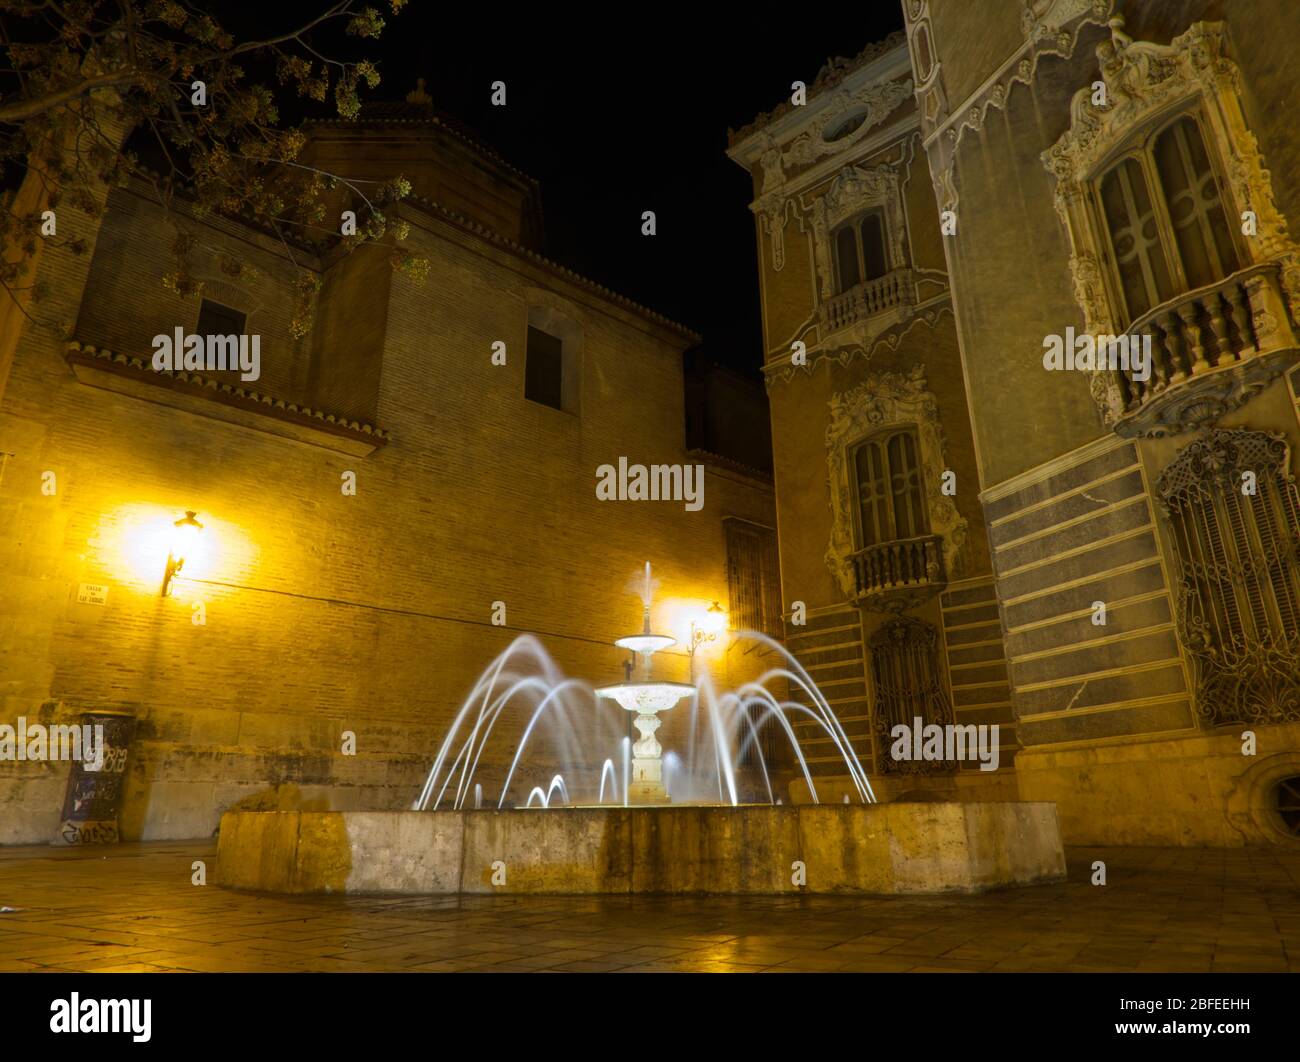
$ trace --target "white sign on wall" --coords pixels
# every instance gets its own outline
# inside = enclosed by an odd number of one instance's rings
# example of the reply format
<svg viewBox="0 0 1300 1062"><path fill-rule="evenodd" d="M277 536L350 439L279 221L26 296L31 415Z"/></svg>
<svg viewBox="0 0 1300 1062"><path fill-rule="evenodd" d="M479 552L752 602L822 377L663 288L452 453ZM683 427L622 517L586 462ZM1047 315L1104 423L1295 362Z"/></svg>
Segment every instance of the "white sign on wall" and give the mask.
<svg viewBox="0 0 1300 1062"><path fill-rule="evenodd" d="M77 599L79 604L105 605L110 586L102 584L80 584Z"/></svg>

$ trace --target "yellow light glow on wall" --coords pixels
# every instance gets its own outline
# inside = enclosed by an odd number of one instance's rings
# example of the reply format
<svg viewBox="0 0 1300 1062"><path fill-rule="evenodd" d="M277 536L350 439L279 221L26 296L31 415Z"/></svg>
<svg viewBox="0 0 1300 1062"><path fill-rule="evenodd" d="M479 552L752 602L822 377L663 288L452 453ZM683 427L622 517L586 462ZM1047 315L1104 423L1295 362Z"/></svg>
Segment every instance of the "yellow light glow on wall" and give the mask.
<svg viewBox="0 0 1300 1062"><path fill-rule="evenodd" d="M201 560L204 524L197 520L197 511L187 509L185 516L174 521L162 586L162 596L168 596L173 578L186 567L187 560Z"/></svg>
<svg viewBox="0 0 1300 1062"><path fill-rule="evenodd" d="M697 627L712 635L720 634L728 628L729 617L726 610L722 608L719 602L714 601L706 611L701 620L697 621Z"/></svg>
<svg viewBox="0 0 1300 1062"><path fill-rule="evenodd" d="M158 594L168 572L169 560L184 560L174 571L169 592L174 594L187 579L240 582L257 550L242 528L191 505L185 508L131 502L117 507L101 517L96 534L89 543L95 560L114 580L144 592ZM196 514L190 523L185 516L190 511Z"/></svg>
<svg viewBox="0 0 1300 1062"><path fill-rule="evenodd" d="M664 601L658 610L660 620L654 625L656 630L662 630L674 637L679 645L690 649L693 631L704 631L716 637L713 645L722 645L726 641L721 636L727 628L729 616L716 599L671 598Z"/></svg>

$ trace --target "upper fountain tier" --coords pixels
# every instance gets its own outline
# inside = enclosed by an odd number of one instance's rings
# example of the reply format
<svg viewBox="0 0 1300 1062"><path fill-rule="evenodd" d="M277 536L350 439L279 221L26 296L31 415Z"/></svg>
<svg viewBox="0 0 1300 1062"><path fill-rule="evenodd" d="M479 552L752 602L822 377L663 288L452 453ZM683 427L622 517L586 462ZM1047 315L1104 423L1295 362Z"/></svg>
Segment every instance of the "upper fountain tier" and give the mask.
<svg viewBox="0 0 1300 1062"><path fill-rule="evenodd" d="M640 653L648 655L676 644L676 640L670 636L653 634L648 631L648 614L646 624L646 630L641 634L626 636L615 641L616 646Z"/></svg>

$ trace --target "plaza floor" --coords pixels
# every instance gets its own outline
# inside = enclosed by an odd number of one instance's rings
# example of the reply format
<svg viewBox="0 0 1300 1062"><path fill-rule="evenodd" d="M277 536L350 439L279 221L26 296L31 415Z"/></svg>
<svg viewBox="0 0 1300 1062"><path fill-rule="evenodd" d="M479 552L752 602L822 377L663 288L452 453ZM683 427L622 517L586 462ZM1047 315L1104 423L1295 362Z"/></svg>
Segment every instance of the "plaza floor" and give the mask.
<svg viewBox="0 0 1300 1062"><path fill-rule="evenodd" d="M1112 848L1069 850L1069 879L1066 883L964 896L855 898L813 897L500 897L468 898L296 897L237 893L191 882L195 860L216 863L213 844L148 843L104 849L0 848L0 906L19 909L0 915L0 971L627 971L785 972L1074 971L1300 971L1300 851ZM1091 885L1093 860L1106 862L1107 885Z"/></svg>

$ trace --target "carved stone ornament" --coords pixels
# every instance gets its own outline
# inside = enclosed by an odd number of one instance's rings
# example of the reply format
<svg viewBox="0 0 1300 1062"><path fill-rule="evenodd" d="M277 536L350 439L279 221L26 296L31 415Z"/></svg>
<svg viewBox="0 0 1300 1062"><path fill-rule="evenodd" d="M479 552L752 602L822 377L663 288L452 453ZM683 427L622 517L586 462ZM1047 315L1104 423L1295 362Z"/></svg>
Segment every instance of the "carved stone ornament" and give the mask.
<svg viewBox="0 0 1300 1062"><path fill-rule="evenodd" d="M784 232L787 221L792 215L803 220L794 201L782 193L790 169L803 167L823 157L846 150L887 117L913 92L911 79L870 86L856 93L842 91L837 95L835 105L818 115L808 130L784 149L771 137L766 137L760 161L762 172L761 193L751 209L759 216L762 229L771 242L774 271L780 271L784 264ZM833 130L858 114L862 116L861 124L847 134L832 141L823 139L827 128ZM902 234L901 222L895 230Z"/></svg>
<svg viewBox="0 0 1300 1062"><path fill-rule="evenodd" d="M897 31L878 41L870 42L853 58L842 57L830 58L821 69L812 84L808 86L809 99L824 91L829 92L858 70L892 51L904 41L903 31ZM788 98L770 112L762 113L741 129L728 131L728 145L734 147L760 130L795 110L795 106Z"/></svg>
<svg viewBox="0 0 1300 1062"><path fill-rule="evenodd" d="M1167 45L1134 40L1123 32L1123 18L1109 21L1110 37L1096 47L1101 74L1106 86L1106 104L1094 105L1092 85L1079 88L1071 103L1071 126L1041 159L1056 180L1055 206L1069 237L1074 296L1084 316L1086 330L1094 336L1120 335L1132 323L1121 319L1114 281L1102 267L1107 236L1087 189L1110 157L1146 125L1183 111L1199 113L1209 148L1225 169L1224 208L1231 222L1246 209L1255 212L1259 236L1243 242L1249 265L1276 262L1284 300L1293 318L1300 318L1300 249L1288 235L1286 221L1274 201L1270 176L1242 110L1240 71L1226 55L1225 25L1198 21ZM1090 390L1106 426L1113 427L1124 412L1124 401L1113 372L1103 368L1091 373Z"/></svg>
<svg viewBox="0 0 1300 1062"><path fill-rule="evenodd" d="M882 207L886 228L886 241L890 270L904 268L907 264L905 219L898 171L888 165L883 164L870 168L848 165L836 176L825 193L812 200L815 267L818 278L820 297L824 301L834 297L834 257L830 233L842 222L873 207Z"/></svg>
<svg viewBox="0 0 1300 1062"><path fill-rule="evenodd" d="M766 197L755 206L760 220L761 231L768 237L772 251L772 262L774 271L781 272L785 263L785 229L789 218L795 218L801 232L805 231L803 218L795 201L778 195Z"/></svg>
<svg viewBox="0 0 1300 1062"><path fill-rule="evenodd" d="M1068 23L1081 16L1091 14L1104 17L1109 11L1110 4L1096 0L1022 0L1024 8L1021 20L1022 31L1028 41L1034 41L1049 37L1056 37Z"/></svg>
<svg viewBox="0 0 1300 1062"><path fill-rule="evenodd" d="M771 142L760 158L763 169L762 191L765 195L782 187L792 171L804 168L828 156L844 152L863 139L870 130L879 125L905 101L913 95L914 85L911 78L868 85L856 91L842 89L835 94L832 103L815 116L807 128L783 148ZM837 130L854 121L858 122L842 135L836 135Z"/></svg>
<svg viewBox="0 0 1300 1062"><path fill-rule="evenodd" d="M848 342L820 345L808 351L807 363L801 367L794 366L788 357L778 362L772 362L764 367L765 388L770 392L776 384L789 384L798 376L810 377L823 361L843 367L858 359L869 359L880 347L895 352L909 333L920 324L931 329L937 328L943 316L953 317L951 303L945 303L910 314L906 320L892 325L882 332L874 332L864 328L861 335L850 337Z"/></svg>
<svg viewBox="0 0 1300 1062"><path fill-rule="evenodd" d="M946 571L954 575L967 538L968 522L957 510L951 498L941 493L942 474L947 468L944 439L936 398L928 389L924 367L918 364L907 374L885 372L871 375L856 388L832 396L826 438L832 523L831 538L824 560L847 599L856 593L855 574L849 557L857 550L854 532L855 487L850 453L860 441L892 426L914 425L920 445L922 472L930 521L930 532L942 536Z"/></svg>

